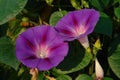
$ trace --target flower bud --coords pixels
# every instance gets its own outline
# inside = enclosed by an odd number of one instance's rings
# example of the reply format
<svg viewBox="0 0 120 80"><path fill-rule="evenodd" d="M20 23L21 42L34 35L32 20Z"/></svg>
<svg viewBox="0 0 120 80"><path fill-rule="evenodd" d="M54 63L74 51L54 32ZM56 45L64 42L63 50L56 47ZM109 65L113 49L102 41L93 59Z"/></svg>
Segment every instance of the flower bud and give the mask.
<svg viewBox="0 0 120 80"><path fill-rule="evenodd" d="M101 48L101 46L100 39L97 39L94 45L94 47L98 49L99 51Z"/></svg>
<svg viewBox="0 0 120 80"><path fill-rule="evenodd" d="M36 68L31 68L30 71L30 73L32 76L31 80L37 80L38 76L38 69Z"/></svg>
<svg viewBox="0 0 120 80"><path fill-rule="evenodd" d="M95 61L95 68L96 80L102 80L104 76L104 72L102 68L97 59Z"/></svg>

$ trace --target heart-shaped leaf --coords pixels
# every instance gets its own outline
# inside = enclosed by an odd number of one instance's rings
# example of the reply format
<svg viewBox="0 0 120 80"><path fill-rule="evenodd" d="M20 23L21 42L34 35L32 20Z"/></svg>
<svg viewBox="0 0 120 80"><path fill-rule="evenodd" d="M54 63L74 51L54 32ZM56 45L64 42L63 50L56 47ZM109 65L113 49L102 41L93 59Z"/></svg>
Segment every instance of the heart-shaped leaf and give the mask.
<svg viewBox="0 0 120 80"><path fill-rule="evenodd" d="M110 36L111 38L112 34L112 26L113 26L112 22L109 17L109 15L108 17L105 13L101 13L100 19L99 20L96 26L94 31L97 33L98 33Z"/></svg>
<svg viewBox="0 0 120 80"><path fill-rule="evenodd" d="M74 42L70 42L70 46L68 55L67 56L57 67L58 68L54 68L53 71L57 74L66 74L74 72L82 69L88 65L89 64L92 57L90 53L87 53L83 47L82 47L78 41L72 41Z"/></svg>
<svg viewBox="0 0 120 80"><path fill-rule="evenodd" d="M58 80L72 80L72 78L70 76L66 75L60 75L60 76L55 79Z"/></svg>
<svg viewBox="0 0 120 80"><path fill-rule="evenodd" d="M110 66L112 70L116 75L116 76L120 78L120 37L119 37L115 39L112 43L110 47L110 49L109 54L110 54L108 58L108 61Z"/></svg>
<svg viewBox="0 0 120 80"><path fill-rule="evenodd" d="M27 0L0 0L0 25L3 24L8 21L12 18L16 16L24 7L27 2Z"/></svg>
<svg viewBox="0 0 120 80"><path fill-rule="evenodd" d="M81 74L74 80L93 80L92 77L89 76L85 74Z"/></svg>
<svg viewBox="0 0 120 80"><path fill-rule="evenodd" d="M16 59L14 46L12 45L10 39L7 37L3 37L1 38L0 39L0 62L1 62L14 68L15 69L17 69L19 65L19 63L17 59Z"/></svg>
<svg viewBox="0 0 120 80"><path fill-rule="evenodd" d="M54 12L51 16L49 21L50 25L55 26L59 19L63 17L67 12L65 11L58 11Z"/></svg>

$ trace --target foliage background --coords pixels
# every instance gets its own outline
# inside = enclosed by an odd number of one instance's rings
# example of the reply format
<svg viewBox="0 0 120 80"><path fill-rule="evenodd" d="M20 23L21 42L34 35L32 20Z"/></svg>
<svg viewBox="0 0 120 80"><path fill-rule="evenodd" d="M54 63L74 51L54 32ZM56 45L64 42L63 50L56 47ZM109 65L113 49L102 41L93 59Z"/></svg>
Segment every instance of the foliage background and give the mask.
<svg viewBox="0 0 120 80"><path fill-rule="evenodd" d="M93 33L89 35L89 39L91 47L92 50L95 47L93 46L98 38L100 41L102 46L101 50L98 50L97 55L98 59L104 70L104 80L120 80L120 0L0 0L0 80L30 80L31 76L29 73L29 68L28 68L23 65L16 59L15 52L15 41L17 37L20 33L24 31L28 28L38 25L44 24L46 25L51 24L49 25L55 26L55 25L59 19L63 17L66 13L70 11L79 10L85 8L93 8L99 11L101 15L99 20ZM51 76L57 79L58 80L93 80L94 77L95 79L94 67L94 63L91 62L92 56L91 54L87 54L84 49L80 44L80 43L75 40L76 41L69 42L70 48L69 54L62 63L55 68L54 68L49 71L40 72L38 80L49 80L44 76L46 75ZM92 68L92 72L90 71Z"/></svg>

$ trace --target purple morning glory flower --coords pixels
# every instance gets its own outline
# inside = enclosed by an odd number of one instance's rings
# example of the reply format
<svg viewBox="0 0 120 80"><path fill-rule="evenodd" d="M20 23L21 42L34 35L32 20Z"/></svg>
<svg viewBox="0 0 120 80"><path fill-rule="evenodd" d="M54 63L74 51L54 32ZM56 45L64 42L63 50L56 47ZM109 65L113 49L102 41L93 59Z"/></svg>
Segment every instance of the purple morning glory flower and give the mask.
<svg viewBox="0 0 120 80"><path fill-rule="evenodd" d="M68 50L68 45L65 41L64 43L60 38L59 40L58 34L54 28L50 26L40 25L42 26L38 26L27 29L26 31L19 35L16 41L16 55L19 60L25 65L31 68L37 68L42 71L43 70L48 70L52 68L53 67L57 66L64 58L67 54Z"/></svg>
<svg viewBox="0 0 120 80"><path fill-rule="evenodd" d="M58 31L64 40L69 41L73 41L71 40L77 39L82 43L85 48L89 47L88 38L87 40L87 35L91 33L92 32L93 32L95 26L99 19L99 12L93 9L81 9L83 10L74 11L70 12L58 21L58 22L55 27Z"/></svg>

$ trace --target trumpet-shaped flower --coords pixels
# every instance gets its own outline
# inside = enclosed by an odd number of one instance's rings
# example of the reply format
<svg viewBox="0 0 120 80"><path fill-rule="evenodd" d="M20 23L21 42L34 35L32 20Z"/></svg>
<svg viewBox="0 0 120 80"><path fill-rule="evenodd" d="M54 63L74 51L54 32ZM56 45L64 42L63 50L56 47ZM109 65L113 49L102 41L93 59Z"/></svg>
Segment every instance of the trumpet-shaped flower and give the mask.
<svg viewBox="0 0 120 80"><path fill-rule="evenodd" d="M53 67L57 66L64 58L67 54L68 50L68 45L65 41L64 43L60 38L59 40L58 34L54 28L49 26L41 25L42 26L38 26L27 29L26 31L19 35L16 41L16 54L18 59L25 65L31 68L38 68L40 70L48 70L52 68Z"/></svg>
<svg viewBox="0 0 120 80"><path fill-rule="evenodd" d="M57 29L61 36L62 38L63 36L64 40L69 41L71 41L75 39L78 39L82 44L85 48L89 47L89 43L87 37L87 35L91 33L92 32L93 32L95 26L99 19L99 15L98 11L97 11L93 9L81 9L83 10L74 11L70 12L58 21L58 22L55 27Z"/></svg>

